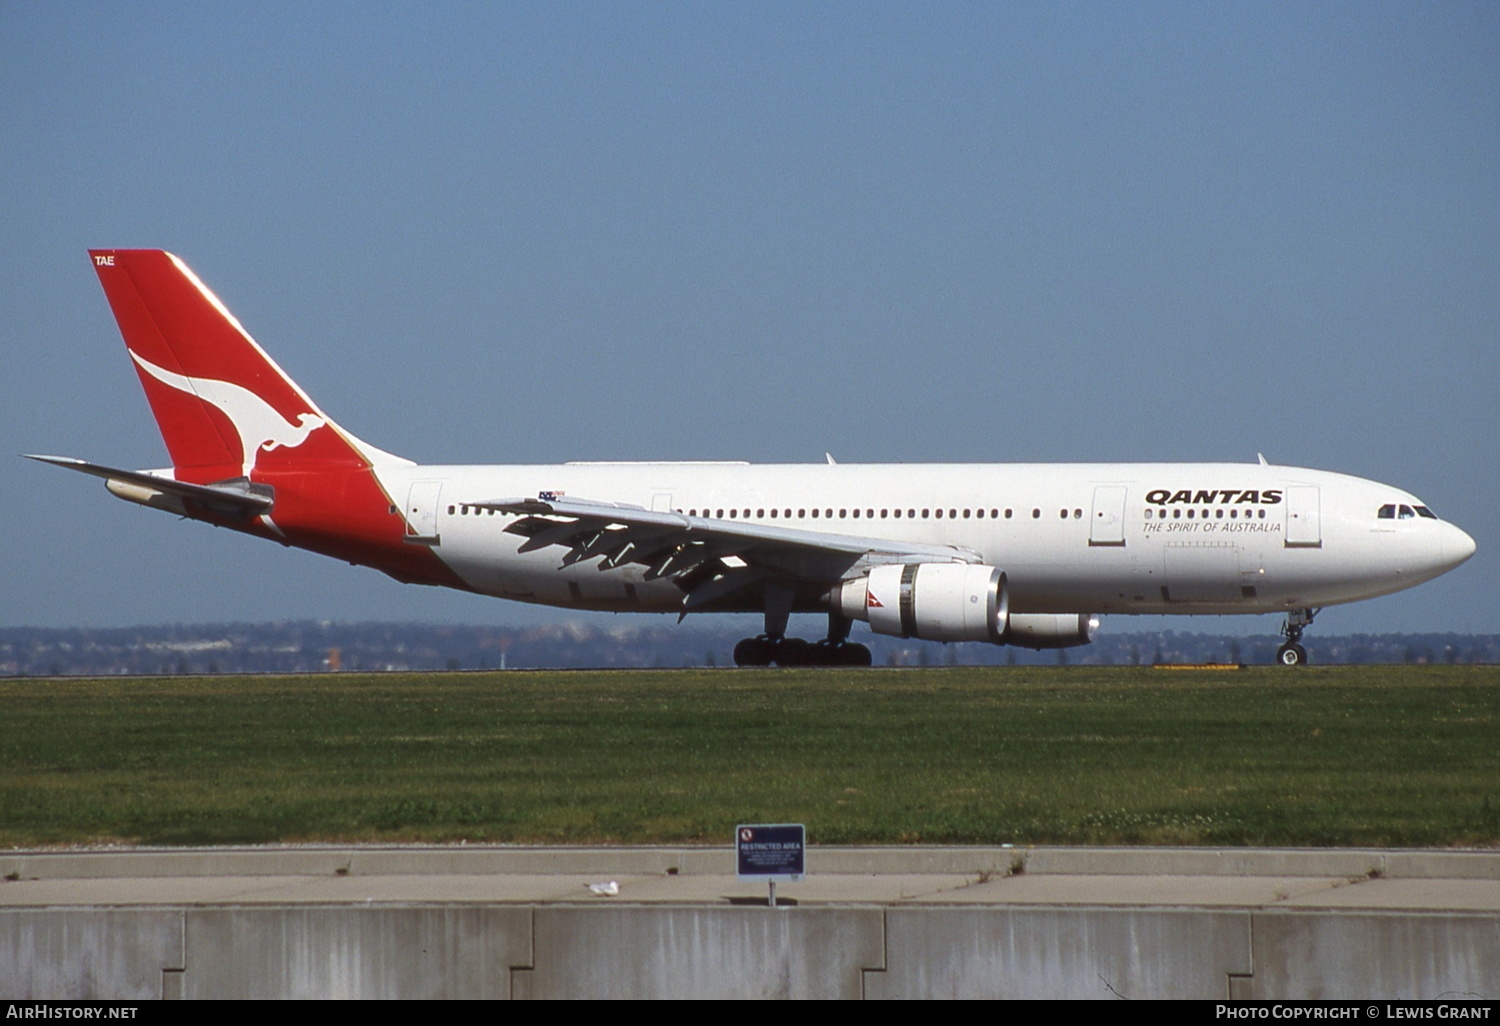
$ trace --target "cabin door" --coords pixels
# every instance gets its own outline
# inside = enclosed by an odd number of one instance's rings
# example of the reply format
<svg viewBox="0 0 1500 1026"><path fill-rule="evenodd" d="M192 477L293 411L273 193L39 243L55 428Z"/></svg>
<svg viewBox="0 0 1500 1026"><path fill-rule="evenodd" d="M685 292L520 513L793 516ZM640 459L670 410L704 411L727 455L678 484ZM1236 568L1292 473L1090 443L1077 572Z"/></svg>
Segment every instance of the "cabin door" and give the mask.
<svg viewBox="0 0 1500 1026"><path fill-rule="evenodd" d="M1093 546L1125 546L1124 519L1127 488L1122 485L1103 485L1094 487L1092 517L1089 544Z"/></svg>
<svg viewBox="0 0 1500 1026"><path fill-rule="evenodd" d="M1286 514L1286 533L1285 546L1290 547L1321 547L1320 514L1320 491L1318 486L1291 486L1285 490Z"/></svg>
<svg viewBox="0 0 1500 1026"><path fill-rule="evenodd" d="M442 481L416 481L410 487L405 508L406 531L405 540L413 543L433 545L439 545L438 514Z"/></svg>

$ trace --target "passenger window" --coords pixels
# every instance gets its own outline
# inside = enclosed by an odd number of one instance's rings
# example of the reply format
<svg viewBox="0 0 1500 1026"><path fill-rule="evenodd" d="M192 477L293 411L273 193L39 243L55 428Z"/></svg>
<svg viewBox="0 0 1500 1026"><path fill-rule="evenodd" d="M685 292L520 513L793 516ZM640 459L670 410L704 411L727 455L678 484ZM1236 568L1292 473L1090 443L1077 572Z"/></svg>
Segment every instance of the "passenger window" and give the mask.
<svg viewBox="0 0 1500 1026"><path fill-rule="evenodd" d="M1010 520L1013 516L1013 510L1008 507L1005 511L1005 518Z"/></svg>
<svg viewBox="0 0 1500 1026"><path fill-rule="evenodd" d="M921 515L923 519L929 518L930 513L929 509L923 508Z"/></svg>
<svg viewBox="0 0 1500 1026"><path fill-rule="evenodd" d="M1193 519L1195 515L1195 510L1189 509L1187 512L1187 519Z"/></svg>
<svg viewBox="0 0 1500 1026"><path fill-rule="evenodd" d="M1065 509L1060 509L1059 514L1061 519L1067 519L1068 515L1068 511Z"/></svg>
<svg viewBox="0 0 1500 1026"><path fill-rule="evenodd" d="M1225 511L1221 507L1215 511L1215 519L1223 519Z"/></svg>
<svg viewBox="0 0 1500 1026"><path fill-rule="evenodd" d="M1082 512L1081 508L1076 508L1073 512L1073 518L1076 520L1082 518Z"/></svg>
<svg viewBox="0 0 1500 1026"><path fill-rule="evenodd" d="M1264 508L1258 509L1258 517L1261 519L1265 519L1266 515L1266 512Z"/></svg>
<svg viewBox="0 0 1500 1026"><path fill-rule="evenodd" d="M893 516L898 519L901 518L902 514L901 510L898 508L893 510Z"/></svg>
<svg viewBox="0 0 1500 1026"><path fill-rule="evenodd" d="M852 511L853 517L857 519L860 518L860 512L857 508Z"/></svg>
<svg viewBox="0 0 1500 1026"><path fill-rule="evenodd" d="M776 519L778 515L778 511L773 507L770 511L770 515L772 519Z"/></svg>
<svg viewBox="0 0 1500 1026"><path fill-rule="evenodd" d="M811 512L811 516L815 519L819 517L819 510L815 508Z"/></svg>
<svg viewBox="0 0 1500 1026"><path fill-rule="evenodd" d="M935 510L935 517L939 519L943 518L943 510L939 508L939 509Z"/></svg>
<svg viewBox="0 0 1500 1026"><path fill-rule="evenodd" d="M765 517L765 509L757 509L756 514L757 519ZM748 516L748 510L747 513Z"/></svg>
<svg viewBox="0 0 1500 1026"><path fill-rule="evenodd" d="M1150 520L1153 516L1153 509L1147 508L1144 512L1145 519Z"/></svg>
<svg viewBox="0 0 1500 1026"><path fill-rule="evenodd" d="M807 514L805 509L799 507L798 514L798 518L801 519L806 518Z"/></svg>
<svg viewBox="0 0 1500 1026"><path fill-rule="evenodd" d="M450 515L455 515L455 505L449 505L446 512Z"/></svg>
<svg viewBox="0 0 1500 1026"><path fill-rule="evenodd" d="M1179 507L1172 510L1173 519L1180 519L1182 515L1182 511ZM1189 515L1191 515L1191 511L1189 511Z"/></svg>
<svg viewBox="0 0 1500 1026"><path fill-rule="evenodd" d="M969 519L971 515L970 509L966 508L962 511L962 515L964 519Z"/></svg>
<svg viewBox="0 0 1500 1026"><path fill-rule="evenodd" d="M1041 512L1039 508L1034 508L1032 513L1033 519L1040 519L1041 515Z"/></svg>

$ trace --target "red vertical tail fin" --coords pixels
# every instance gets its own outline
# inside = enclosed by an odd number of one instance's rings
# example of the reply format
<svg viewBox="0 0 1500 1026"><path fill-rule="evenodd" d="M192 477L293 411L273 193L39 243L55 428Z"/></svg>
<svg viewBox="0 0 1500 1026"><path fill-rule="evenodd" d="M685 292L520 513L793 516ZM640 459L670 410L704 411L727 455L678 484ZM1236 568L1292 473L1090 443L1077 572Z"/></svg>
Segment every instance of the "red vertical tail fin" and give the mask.
<svg viewBox="0 0 1500 1026"><path fill-rule="evenodd" d="M253 476L257 468L267 471L322 465L364 466L395 459L340 430L256 343L225 306L178 257L160 250L90 250L90 254L180 479L202 481Z"/></svg>

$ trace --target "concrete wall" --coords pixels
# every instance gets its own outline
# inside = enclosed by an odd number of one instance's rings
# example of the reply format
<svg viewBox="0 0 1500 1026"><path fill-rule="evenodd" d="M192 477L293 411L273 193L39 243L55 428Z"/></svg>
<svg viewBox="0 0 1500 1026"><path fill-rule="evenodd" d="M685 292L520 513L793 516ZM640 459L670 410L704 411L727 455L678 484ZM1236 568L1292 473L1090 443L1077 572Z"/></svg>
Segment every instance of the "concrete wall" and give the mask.
<svg viewBox="0 0 1500 1026"><path fill-rule="evenodd" d="M860 998L865 969L883 966L883 910L876 908L661 907L611 908L549 907L535 911L535 963L527 990L516 995L540 998Z"/></svg>
<svg viewBox="0 0 1500 1026"><path fill-rule="evenodd" d="M171 910L89 909L0 909L0 998L137 1000L162 997L162 973L184 967L183 912Z"/></svg>
<svg viewBox="0 0 1500 1026"><path fill-rule="evenodd" d="M1250 917L1241 914L1195 910L1010 908L900 908L886 912L888 964L884 975L868 978L866 996L888 998L1170 998L1221 999L1229 996L1229 977L1250 974L1252 945Z"/></svg>
<svg viewBox="0 0 1500 1026"><path fill-rule="evenodd" d="M1360 997L1420 998L1456 1000L1495 999L1500 996L1500 916L1489 914L1384 914L1356 913L1328 914L1259 912L1252 915L1255 944L1254 996L1329 999ZM1367 992L1363 987L1367 981L1379 991Z"/></svg>
<svg viewBox="0 0 1500 1026"><path fill-rule="evenodd" d="M297 906L289 907L188 910L184 915L187 958L180 988L183 998L420 998L509 998L511 967L531 965L532 910L524 907L377 907Z"/></svg>
<svg viewBox="0 0 1500 1026"><path fill-rule="evenodd" d="M810 998L1045 997L1099 998L1354 997L1365 999L1500 997L1500 916L1486 914L1057 907L614 906L264 906L259 907L148 909L0 909L0 998L445 997L806 997Z"/></svg>

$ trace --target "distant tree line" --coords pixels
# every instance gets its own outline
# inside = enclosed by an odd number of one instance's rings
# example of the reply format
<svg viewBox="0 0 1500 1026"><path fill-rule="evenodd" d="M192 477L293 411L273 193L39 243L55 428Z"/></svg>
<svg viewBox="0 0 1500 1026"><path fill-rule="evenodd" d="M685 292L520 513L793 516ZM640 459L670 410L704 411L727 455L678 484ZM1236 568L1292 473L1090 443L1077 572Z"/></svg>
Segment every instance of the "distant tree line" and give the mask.
<svg viewBox="0 0 1500 1026"><path fill-rule="evenodd" d="M733 665L731 653L743 630L649 623L603 628L578 622L524 627L291 621L256 624L207 624L112 628L0 628L0 676L28 676L324 672L328 671L487 670L506 668L659 668ZM976 643L946 645L859 633L855 639L870 646L876 665L1136 665L1216 662L1270 664L1281 639L1273 635L1241 637L1171 631L1111 633L1106 629L1093 645L1043 653ZM1491 664L1500 663L1500 635L1421 633L1377 635L1313 635L1308 643L1314 664Z"/></svg>

